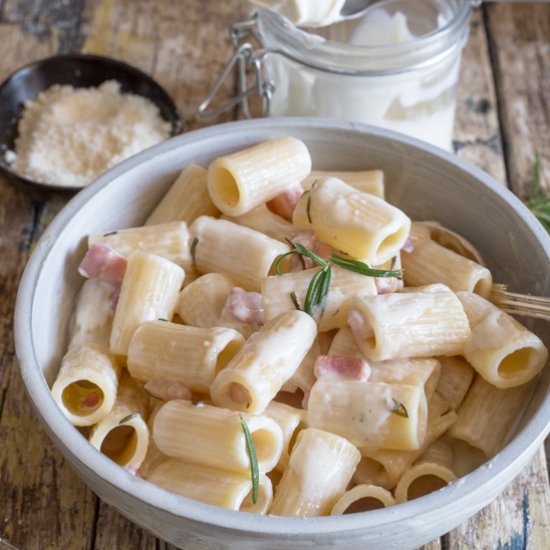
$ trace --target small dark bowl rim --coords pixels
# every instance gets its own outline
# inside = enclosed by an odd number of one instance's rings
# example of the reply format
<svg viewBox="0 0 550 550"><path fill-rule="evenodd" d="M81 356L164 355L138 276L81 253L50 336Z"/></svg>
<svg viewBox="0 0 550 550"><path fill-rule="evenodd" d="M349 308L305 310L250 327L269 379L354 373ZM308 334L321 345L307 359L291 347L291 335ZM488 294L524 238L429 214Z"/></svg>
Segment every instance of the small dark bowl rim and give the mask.
<svg viewBox="0 0 550 550"><path fill-rule="evenodd" d="M13 80L26 72L31 71L45 64L55 61L76 61L81 62L93 61L119 67L120 69L131 73L147 82L152 86L157 88L160 95L171 113L171 119L163 119L171 124L171 131L170 138L180 134L182 130L182 120L175 103L168 93L154 78L133 65L111 57L85 53L71 53L67 54L59 54L38 59L19 67L0 83L0 92L6 87L10 85ZM7 165L0 157L0 172L10 181L22 186L27 189L61 191L68 193L74 193L87 186L65 186L36 181L32 180L13 171ZM0 154L7 144L3 142L0 145Z"/></svg>

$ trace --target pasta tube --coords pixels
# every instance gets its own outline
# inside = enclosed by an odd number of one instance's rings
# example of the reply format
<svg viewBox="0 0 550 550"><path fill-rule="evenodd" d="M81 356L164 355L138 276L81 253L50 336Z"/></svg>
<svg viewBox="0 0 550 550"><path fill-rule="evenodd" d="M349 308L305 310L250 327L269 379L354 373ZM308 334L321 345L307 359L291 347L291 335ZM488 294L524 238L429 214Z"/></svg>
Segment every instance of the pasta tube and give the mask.
<svg viewBox="0 0 550 550"><path fill-rule="evenodd" d="M505 389L500 389L487 382L482 377L477 376L458 411L458 420L448 432L451 437L465 441L470 446L480 450L488 458L496 454L505 444L515 425L521 416L522 411L532 390L532 384L525 384L521 386Z"/></svg>
<svg viewBox="0 0 550 550"><path fill-rule="evenodd" d="M346 171L319 171L313 170L300 184L305 191L310 190L315 181L331 177L339 179L348 185L361 192L371 194L384 200L384 172L380 170Z"/></svg>
<svg viewBox="0 0 550 550"><path fill-rule="evenodd" d="M309 392L316 380L314 372L314 365L316 360L319 355L327 355L328 349L332 340L332 334L328 332L318 334L312 346L306 355L298 368L289 380L282 386L282 391L293 393L299 389L304 393Z"/></svg>
<svg viewBox="0 0 550 550"><path fill-rule="evenodd" d="M100 421L112 410L116 397L120 373L120 368L106 347L95 344L89 344L70 349L63 358L60 370L51 390L52 396L68 420L75 426L90 426Z"/></svg>
<svg viewBox="0 0 550 550"><path fill-rule="evenodd" d="M92 343L108 346L114 312L114 301L115 287L110 284L99 279L91 278L85 280L78 294L76 304L69 331L69 349Z"/></svg>
<svg viewBox="0 0 550 550"><path fill-rule="evenodd" d="M191 261L189 231L185 222L177 222L123 229L104 234L90 236L88 240L89 246L96 244L106 244L120 254L127 257L134 251L139 251L163 257L178 265L187 269L191 267Z"/></svg>
<svg viewBox="0 0 550 550"><path fill-rule="evenodd" d="M304 312L295 310L283 313L267 322L260 331L253 334L225 368L217 375L211 387L211 396L215 404L222 407L258 414L263 412L282 386L294 373L312 345L317 333L315 321Z"/></svg>
<svg viewBox="0 0 550 550"><path fill-rule="evenodd" d="M265 514L269 509L272 499L272 488L270 480L263 474L259 474L258 497L255 505L252 500L252 483L250 475L220 470L203 465L186 463L175 459L169 459L156 468L147 480L171 492L208 504L238 511L261 514Z"/></svg>
<svg viewBox="0 0 550 550"><path fill-rule="evenodd" d="M278 424L282 431L283 437L283 446L280 459L275 468L281 472L286 469L293 444L300 430L304 427L306 419L306 411L278 402L272 401L266 409L264 414L272 419Z"/></svg>
<svg viewBox="0 0 550 550"><path fill-rule="evenodd" d="M423 387L426 394L426 398L430 400L436 389L440 377L441 369L439 361L432 358L418 358L416 359L404 359L370 363L371 372L369 380L373 382L383 382L391 384L398 384L417 385Z"/></svg>
<svg viewBox="0 0 550 550"><path fill-rule="evenodd" d="M355 380L320 378L312 388L308 403L308 425L334 433L346 438L361 449L374 449L415 450L420 448L426 432L427 410L425 393L423 387L400 384L388 384L380 382L359 382Z"/></svg>
<svg viewBox="0 0 550 550"><path fill-rule="evenodd" d="M278 486L270 513L274 515L310 517L329 514L337 501L344 493L360 458L360 453L349 441L330 432L309 428L301 431L290 456L289 464Z"/></svg>
<svg viewBox="0 0 550 550"><path fill-rule="evenodd" d="M236 285L232 279L226 275L219 273L208 273L200 277L187 286L181 291L175 311L187 325L196 327L209 328L216 326L235 329L246 337L250 336L255 329L253 324L241 321L229 314L224 308L232 290Z"/></svg>
<svg viewBox="0 0 550 550"><path fill-rule="evenodd" d="M238 332L232 329L218 327L210 328L202 328L190 327L165 321L150 321L140 325L133 334L128 351L127 365L129 373L137 380L145 382L155 378L164 378L183 381L192 391L207 393L217 373L226 366L231 359L244 344L244 337Z"/></svg>
<svg viewBox="0 0 550 550"><path fill-rule="evenodd" d="M192 164L184 169L166 194L150 215L145 224L146 226L167 223L175 221L183 221L190 225L198 216L204 215L216 217L220 213L209 197L207 186L207 170L197 165Z"/></svg>
<svg viewBox="0 0 550 550"><path fill-rule="evenodd" d="M236 217L222 216L222 218L234 223L238 224L263 233L269 237L286 243L286 239L291 239L296 232L296 230L293 225L282 217L274 213L264 205L260 205L246 213Z"/></svg>
<svg viewBox="0 0 550 550"><path fill-rule="evenodd" d="M452 470L452 451L449 445L439 439L429 447L424 454L414 466L405 472L397 485L394 492L396 501L403 502L424 496L430 493L439 490L458 478Z"/></svg>
<svg viewBox="0 0 550 550"><path fill-rule="evenodd" d="M208 187L212 202L225 214L231 216L239 216L272 199L307 176L311 169L311 158L304 143L292 137L284 137L264 142L258 145L227 156L217 158L208 168Z"/></svg>
<svg viewBox="0 0 550 550"><path fill-rule="evenodd" d="M179 291L185 275L182 268L171 262L158 256L141 252L135 252L130 255L116 308L110 340L110 345L112 353L120 355L127 355L131 337L140 324L147 321L161 318L172 319L177 300Z"/></svg>
<svg viewBox="0 0 550 550"><path fill-rule="evenodd" d="M406 285L413 287L437 283L445 284L453 291L465 291L474 292L484 297L488 297L492 290L492 275L487 268L451 250L440 245L434 241L420 238L414 240L414 249L410 252L405 252L401 255Z"/></svg>
<svg viewBox="0 0 550 550"><path fill-rule="evenodd" d="M348 303L349 299L355 296L372 296L376 294L376 288L374 278L363 275L335 266L332 269L332 277L323 314L319 320L319 331L323 332L337 328L345 327L349 310ZM291 296L293 292L302 308L303 307L310 282L313 276L320 268L314 268L302 271L267 277L262 280L262 301L265 319L269 320L285 311L291 311L297 309Z"/></svg>
<svg viewBox="0 0 550 550"><path fill-rule="evenodd" d="M350 304L350 314L348 318L359 348L367 359L378 360L418 357L430 357L438 355L458 355L462 352L470 333L468 319L460 302L454 293L444 285L437 284L396 293L353 299Z"/></svg>
<svg viewBox="0 0 550 550"><path fill-rule="evenodd" d="M393 505L397 503L392 494L384 488L373 485L362 484L364 485L357 485L343 495L334 506L330 515L339 515L363 512L384 508Z"/></svg>
<svg viewBox="0 0 550 550"><path fill-rule="evenodd" d="M115 404L112 410L108 415L95 425L90 434L89 441L93 446L119 465L127 468L130 472L135 473L139 468L146 456L149 442L149 431L145 420L148 410L148 397L126 373L121 379Z"/></svg>
<svg viewBox="0 0 550 550"><path fill-rule="evenodd" d="M327 178L319 181L310 191L303 194L294 210L293 223L299 229L313 229L321 240L337 249L375 265L381 264L396 256L408 237L411 223L409 219L403 212L375 196L360 192L336 178Z"/></svg>
<svg viewBox="0 0 550 550"><path fill-rule="evenodd" d="M277 257L289 251L289 247L279 241L270 238L254 230L223 220L203 216L194 221L190 229L193 239L194 260L197 268L203 272L216 272L229 274L238 285L248 290L260 290L260 280L269 273L272 265Z"/></svg>
<svg viewBox="0 0 550 550"><path fill-rule="evenodd" d="M355 338L349 327L340 328L333 339L327 355L345 357L349 357L364 358L358 346Z"/></svg>
<svg viewBox="0 0 550 550"><path fill-rule="evenodd" d="M525 328L511 316L504 312L488 301L472 293L462 292L457 294L468 317L472 330L464 349L464 357L485 380L500 388L507 388L523 384L531 380L541 371L545 364L548 356L548 350L536 335Z"/></svg>
<svg viewBox="0 0 550 550"><path fill-rule="evenodd" d="M474 369L466 362L458 357L440 357L441 369L441 374L437 386L437 392L449 405L451 409L456 410L459 408L470 387L474 377L475 373Z"/></svg>
<svg viewBox="0 0 550 550"><path fill-rule="evenodd" d="M181 459L187 462L202 464L211 467L245 474L250 471L250 461L241 419L245 421L249 429L256 452L259 471L264 472L272 470L279 461L283 448L283 434L279 425L270 417L258 415L243 415L236 412L207 405L195 405L188 401L173 400L168 402L158 411L153 424L153 439L159 450L168 456Z"/></svg>
<svg viewBox="0 0 550 550"><path fill-rule="evenodd" d="M456 412L449 410L448 404L435 392L429 403L426 433L420 449L413 451L401 451L376 449L372 450L363 450L361 460L354 475L354 482L364 484L373 484L388 489L393 489L406 470L424 453L428 446L444 434L458 419Z"/></svg>

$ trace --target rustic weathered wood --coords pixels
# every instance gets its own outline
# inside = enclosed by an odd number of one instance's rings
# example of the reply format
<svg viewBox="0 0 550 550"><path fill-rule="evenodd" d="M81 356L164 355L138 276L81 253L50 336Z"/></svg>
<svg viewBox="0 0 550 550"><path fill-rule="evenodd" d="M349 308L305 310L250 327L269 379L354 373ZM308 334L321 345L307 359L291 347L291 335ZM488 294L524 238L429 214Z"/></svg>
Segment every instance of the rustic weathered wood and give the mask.
<svg viewBox="0 0 550 550"><path fill-rule="evenodd" d="M457 155L483 169L505 185L506 177L501 140L501 133L498 119L497 100L494 86L492 70L482 11L477 9L472 15L468 43L464 49L457 98L457 107L454 137L454 148Z"/></svg>
<svg viewBox="0 0 550 550"><path fill-rule="evenodd" d="M177 2L149 2L145 0L116 2L109 0L93 0L86 3L84 33L86 38L82 49L87 52L114 56L137 66L153 75L173 97L180 110L186 130L202 127L231 120L233 114L227 113L214 119L200 120L195 115L196 108L206 97L216 78L221 72L232 51L229 39L229 24L244 18L243 2L236 0L221 2L186 2L185 6ZM222 97L232 93L233 84L230 79L219 93Z"/></svg>
<svg viewBox="0 0 550 550"><path fill-rule="evenodd" d="M486 7L491 53L493 57L503 137L505 145L508 174L511 188L525 199L532 184L533 163L536 150L540 152L543 167L542 174L547 187L550 187L550 6L546 3L533 3L515 4L504 3L491 5Z"/></svg>
<svg viewBox="0 0 550 550"><path fill-rule="evenodd" d="M73 473L37 425L23 391L14 357L11 330L14 296L22 268L34 242L66 200L64 195L54 194L44 203L37 202L0 179L0 319L0 512L0 532L20 548L129 548L173 550L171 546L154 538L95 497ZM207 94L231 52L227 30L230 23L243 17L242 1L208 2L201 0L172 1L122 0L0 0L0 80L24 63L58 52L82 50L113 56L133 64L156 77L176 101L188 130L232 119L230 114L204 121L195 119L195 109ZM544 179L550 183L549 88L550 5L499 5L474 13L469 43L464 52L455 131L456 152L506 184L506 165L513 190L524 193L531 181L531 160L534 149L540 150L545 166ZM550 539L549 488L543 453L514 481L499 499L443 539L424 546L423 550L486 548L546 550ZM222 94L232 94L232 81L226 82Z"/></svg>
<svg viewBox="0 0 550 550"><path fill-rule="evenodd" d="M497 550L510 550L521 549L544 550L548 548L550 527L550 508L543 503L548 502L548 480L543 449L541 448L534 460L506 489L500 497L476 515L474 519L466 522L449 534L447 548L461 550L493 548Z"/></svg>

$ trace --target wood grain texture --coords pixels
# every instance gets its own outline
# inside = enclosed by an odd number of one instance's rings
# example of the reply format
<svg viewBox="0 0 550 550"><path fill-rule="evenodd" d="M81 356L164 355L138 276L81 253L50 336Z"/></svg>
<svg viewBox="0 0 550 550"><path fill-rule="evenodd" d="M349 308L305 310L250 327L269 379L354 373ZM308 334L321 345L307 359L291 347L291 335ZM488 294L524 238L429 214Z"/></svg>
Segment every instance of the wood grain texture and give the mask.
<svg viewBox="0 0 550 550"><path fill-rule="evenodd" d="M464 49L457 98L457 109L453 145L457 155L484 170L500 182L506 185L506 174L501 141L501 131L498 118L497 97L495 90L491 62L482 11L478 9L472 13L469 40Z"/></svg>
<svg viewBox="0 0 550 550"><path fill-rule="evenodd" d="M491 52L495 69L495 78L498 94L500 115L511 189L523 198L527 196L533 181L533 162L537 149L541 155L543 167L542 176L546 186L550 190L550 5L546 3L526 3L518 4L503 3L486 6L487 27Z"/></svg>
<svg viewBox="0 0 550 550"><path fill-rule="evenodd" d="M469 550L473 548L491 548L497 550L544 550L548 548L550 528L550 507L543 505L548 503L547 489L548 485L548 477L545 466L544 453L542 447L532 462L505 490L501 496L475 516L475 521L470 520L451 532L448 538L448 548L455 550Z"/></svg>
<svg viewBox="0 0 550 550"><path fill-rule="evenodd" d="M101 502L77 478L37 425L23 390L14 355L11 328L14 297L22 268L35 241L67 199L63 194L54 194L44 203L35 202L0 178L0 252L4 261L0 263L0 495L0 536L4 535L21 549L57 548L174 550L172 546L156 539ZM232 119L230 114L204 121L195 119L195 109L207 94L231 53L227 30L230 23L243 17L243 2L236 0L221 2L187 0L183 3L166 0L0 0L0 81L20 65L54 53L80 50L113 56L133 64L156 77L176 101L188 130ZM522 4L501 4L473 14L470 39L464 53L458 99L455 145L458 155L481 167L505 184L508 171L512 188L524 195L531 181L531 158L537 148L543 157L545 181L550 182L549 116L550 6ZM500 498L447 536L424 546L423 550L491 549L508 550L546 550L550 539L549 486L542 452L532 464L509 486ZM233 93L231 80L224 85L222 96Z"/></svg>
<svg viewBox="0 0 550 550"><path fill-rule="evenodd" d="M174 99L184 120L184 128L188 130L232 120L232 114L228 113L213 119L200 120L194 115L198 105L205 99L232 52L229 39L229 25L243 17L243 2L236 0L221 2L187 2L184 6L177 2L150 2L146 0L131 1L93 0L86 3L84 33L87 37L83 46L84 51L113 56L135 65L154 76ZM233 94L233 84L230 79L220 92L222 98Z"/></svg>

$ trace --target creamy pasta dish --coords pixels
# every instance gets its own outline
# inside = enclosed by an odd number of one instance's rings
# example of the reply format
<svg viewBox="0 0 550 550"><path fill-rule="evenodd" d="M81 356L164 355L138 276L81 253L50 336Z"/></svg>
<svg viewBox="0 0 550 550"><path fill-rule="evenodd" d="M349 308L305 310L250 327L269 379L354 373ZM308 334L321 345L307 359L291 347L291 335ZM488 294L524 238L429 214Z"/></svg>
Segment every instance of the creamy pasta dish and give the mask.
<svg viewBox="0 0 550 550"><path fill-rule="evenodd" d="M193 164L185 168L143 225L89 236L87 251L78 269L84 279L69 330L69 345L51 392L62 411L98 450L131 473L178 494L216 506L263 514L307 517L373 510L420 497L443 487L482 464L504 447L527 401L533 381L546 363L548 351L539 338L491 302L492 276L477 253L469 247L457 247L435 223L412 222L405 213L384 200L384 172L377 170L353 172L313 171L307 146L293 137L282 137L215 159L207 169Z"/></svg>

